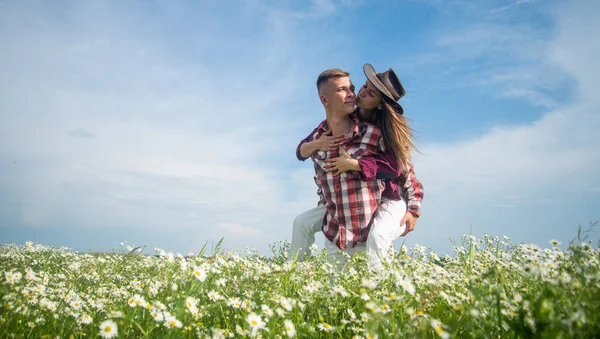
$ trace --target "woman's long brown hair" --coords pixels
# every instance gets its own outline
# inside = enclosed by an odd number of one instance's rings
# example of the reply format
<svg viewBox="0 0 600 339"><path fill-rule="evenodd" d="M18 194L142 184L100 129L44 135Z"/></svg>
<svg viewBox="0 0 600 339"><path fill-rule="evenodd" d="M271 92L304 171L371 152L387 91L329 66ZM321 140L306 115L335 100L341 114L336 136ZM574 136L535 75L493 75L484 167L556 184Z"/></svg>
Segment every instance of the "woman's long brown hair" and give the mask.
<svg viewBox="0 0 600 339"><path fill-rule="evenodd" d="M399 167L404 171L408 170L411 159L411 154L413 149L417 150L413 142L413 131L408 124L407 118L403 115L395 102L382 95L382 99L381 108L374 113L372 118L376 124L380 127L387 145L392 148L397 159Z"/></svg>

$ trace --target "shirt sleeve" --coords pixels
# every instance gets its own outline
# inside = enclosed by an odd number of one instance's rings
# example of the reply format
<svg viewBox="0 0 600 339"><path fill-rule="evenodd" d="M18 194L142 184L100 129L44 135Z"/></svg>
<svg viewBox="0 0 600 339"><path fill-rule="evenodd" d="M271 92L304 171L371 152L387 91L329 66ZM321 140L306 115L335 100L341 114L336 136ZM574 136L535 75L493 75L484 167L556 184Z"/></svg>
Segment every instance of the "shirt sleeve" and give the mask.
<svg viewBox="0 0 600 339"><path fill-rule="evenodd" d="M300 152L301 145L307 142L311 141L311 140L317 132L319 127L317 127L305 138L301 141L300 142L297 147L296 152L297 159L301 161L304 161L310 157L303 157Z"/></svg>
<svg viewBox="0 0 600 339"><path fill-rule="evenodd" d="M423 186L420 181L418 181L415 175L413 164L409 164L409 169L408 173L402 173L398 181L398 186L403 188L402 192L404 197L407 201L407 210L418 217L419 215L420 217L421 203L424 196L424 191Z"/></svg>
<svg viewBox="0 0 600 339"><path fill-rule="evenodd" d="M399 167L393 150L389 147L382 146L386 150L383 152L373 153L359 159L358 162L361 169L360 176L362 180L385 179L390 178L395 178L399 176Z"/></svg>

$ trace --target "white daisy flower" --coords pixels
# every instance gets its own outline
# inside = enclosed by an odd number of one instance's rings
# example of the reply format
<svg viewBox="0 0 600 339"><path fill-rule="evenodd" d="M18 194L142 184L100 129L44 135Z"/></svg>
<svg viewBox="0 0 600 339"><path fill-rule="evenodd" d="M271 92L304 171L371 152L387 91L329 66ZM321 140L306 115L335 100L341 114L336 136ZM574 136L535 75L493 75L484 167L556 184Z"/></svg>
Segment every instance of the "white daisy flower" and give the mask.
<svg viewBox="0 0 600 339"><path fill-rule="evenodd" d="M242 306L242 302L239 298L235 297L236 298L229 298L228 303L228 305L234 308L240 308Z"/></svg>
<svg viewBox="0 0 600 339"><path fill-rule="evenodd" d="M271 317L274 313L269 307L269 306L263 304L261 307L263 314L267 317Z"/></svg>
<svg viewBox="0 0 600 339"><path fill-rule="evenodd" d="M193 268L193 272L195 277L202 282L203 282L206 280L207 276L207 272L205 269L194 266Z"/></svg>
<svg viewBox="0 0 600 339"><path fill-rule="evenodd" d="M337 285L333 287L332 294L338 294L343 297L348 297L349 294L348 293L343 286L339 285Z"/></svg>
<svg viewBox="0 0 600 339"><path fill-rule="evenodd" d="M187 297L185 303L187 308L190 309L195 308L197 303L196 299L192 297Z"/></svg>
<svg viewBox="0 0 600 339"><path fill-rule="evenodd" d="M221 297L218 292L214 291L209 291L208 294L209 299L213 301L216 301L221 299Z"/></svg>
<svg viewBox="0 0 600 339"><path fill-rule="evenodd" d="M177 320L176 317L169 314L168 316L165 316L164 322L164 326L170 329L175 328L182 328L182 324L181 321Z"/></svg>
<svg viewBox="0 0 600 339"><path fill-rule="evenodd" d="M79 320L80 323L83 324L89 324L93 322L93 320L91 316L87 314L84 314Z"/></svg>
<svg viewBox="0 0 600 339"><path fill-rule="evenodd" d="M159 301L155 301L153 304L153 306L159 310L166 310L166 306L162 303Z"/></svg>
<svg viewBox="0 0 600 339"><path fill-rule="evenodd" d="M281 297L279 301L279 303L285 310L290 311L292 310L292 304L290 299L283 297Z"/></svg>
<svg viewBox="0 0 600 339"><path fill-rule="evenodd" d="M400 277L397 277L396 281L396 285L398 286L402 286L405 291L411 295L413 295L414 297L415 292L415 288L411 281L407 279L404 279Z"/></svg>
<svg viewBox="0 0 600 339"><path fill-rule="evenodd" d="M151 315L157 323L158 322L162 322L164 319L163 313L157 310L153 310L151 313Z"/></svg>
<svg viewBox="0 0 600 339"><path fill-rule="evenodd" d="M118 329L117 325L114 321L110 320L105 320L105 321L101 323L99 327L100 331L100 336L104 338L112 338L117 336L118 334Z"/></svg>
<svg viewBox="0 0 600 339"><path fill-rule="evenodd" d="M335 328L335 327L327 323L320 323L318 326L318 327L321 331L330 332L336 329Z"/></svg>
<svg viewBox="0 0 600 339"><path fill-rule="evenodd" d="M450 337L449 333L445 332L443 327L440 321L436 320L437 319L432 319L431 321L431 325L435 332L437 333L439 337L443 339L447 339Z"/></svg>
<svg viewBox="0 0 600 339"><path fill-rule="evenodd" d="M250 313L247 318L246 320L249 324L250 326L251 334L254 336L260 329L264 329L266 324L265 323L261 318L260 316L254 313Z"/></svg>
<svg viewBox="0 0 600 339"><path fill-rule="evenodd" d="M290 338L292 338L296 336L296 330L294 325L292 321L287 319L285 321L284 319L284 324L286 335Z"/></svg>
<svg viewBox="0 0 600 339"><path fill-rule="evenodd" d="M109 316L113 318L120 318L122 317L122 313L119 311L111 311Z"/></svg>

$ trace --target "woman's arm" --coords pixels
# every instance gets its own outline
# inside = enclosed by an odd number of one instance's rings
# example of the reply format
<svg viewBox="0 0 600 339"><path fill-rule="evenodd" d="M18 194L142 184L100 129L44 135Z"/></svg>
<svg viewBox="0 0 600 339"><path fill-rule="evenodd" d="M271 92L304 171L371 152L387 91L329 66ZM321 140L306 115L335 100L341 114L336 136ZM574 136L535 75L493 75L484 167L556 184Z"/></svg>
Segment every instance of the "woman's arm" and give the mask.
<svg viewBox="0 0 600 339"><path fill-rule="evenodd" d="M360 167L359 171L362 173L360 175L362 180L397 178L400 174L400 170L394 152L387 146L384 153L374 153L357 160L358 164Z"/></svg>
<svg viewBox="0 0 600 339"><path fill-rule="evenodd" d="M409 163L409 169L408 173L403 173L398 180L398 185L402 190L402 196L406 199L407 203L407 210L411 213L417 217L420 216L421 204L422 200L424 196L424 190L423 186L420 181L416 177L413 165Z"/></svg>
<svg viewBox="0 0 600 339"><path fill-rule="evenodd" d="M304 139L300 142L296 149L296 153L298 160L303 161L309 158L314 152L319 151L331 151L336 149L344 139L344 135L333 136L331 130L327 131L319 137L315 137L319 128L319 126Z"/></svg>
<svg viewBox="0 0 600 339"><path fill-rule="evenodd" d="M384 146L384 142L382 139L378 152L366 154L359 159L354 159L342 148L340 148L340 157L334 158L327 160L328 164L326 168L329 171L334 171L336 175L346 171L354 171L359 172L361 180L367 180L391 178L397 178L400 173L395 155L390 148Z"/></svg>

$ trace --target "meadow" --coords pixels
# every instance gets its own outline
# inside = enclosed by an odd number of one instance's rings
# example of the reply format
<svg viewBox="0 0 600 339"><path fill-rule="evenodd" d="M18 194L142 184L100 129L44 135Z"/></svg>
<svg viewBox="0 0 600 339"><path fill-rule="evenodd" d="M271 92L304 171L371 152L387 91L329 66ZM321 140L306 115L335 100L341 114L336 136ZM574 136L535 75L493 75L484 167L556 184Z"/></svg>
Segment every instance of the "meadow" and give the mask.
<svg viewBox="0 0 600 339"><path fill-rule="evenodd" d="M142 249L124 245L112 253L79 253L66 248L54 248L28 242L23 245L3 245L0 249L0 268L5 273L0 289L0 338L234 338L241 337L278 338L600 338L600 250L590 242L576 241L561 248L556 240L544 248L529 244L511 244L509 238L488 236L479 239L465 234L451 256L440 256L425 247L401 248L384 274L375 274L366 270L365 258L360 255L354 256L342 271L327 261L325 253L314 246L312 258L304 262L287 262L288 241L273 243L269 256L250 249L238 253L219 250L184 255L155 248L155 255L140 254Z"/></svg>

